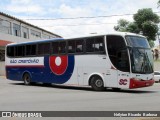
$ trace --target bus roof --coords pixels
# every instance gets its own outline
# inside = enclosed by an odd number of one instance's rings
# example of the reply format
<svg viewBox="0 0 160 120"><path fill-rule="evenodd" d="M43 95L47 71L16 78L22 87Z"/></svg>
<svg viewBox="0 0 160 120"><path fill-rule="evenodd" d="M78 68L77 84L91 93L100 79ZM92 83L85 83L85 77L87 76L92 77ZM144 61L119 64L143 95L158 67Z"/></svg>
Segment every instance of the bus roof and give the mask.
<svg viewBox="0 0 160 120"><path fill-rule="evenodd" d="M12 43L7 45L7 46L11 46L14 45L12 46L16 45L29 44L38 43L49 42L62 40L75 39L83 38L94 37L102 36L111 35L115 35L124 36L129 35L134 36L145 37L143 36L138 34L126 32L111 32L113 33L99 34L91 34L87 36L86 34L86 36L76 37L70 38L72 37L68 38L55 38L51 39L39 40L27 42L17 43Z"/></svg>
<svg viewBox="0 0 160 120"><path fill-rule="evenodd" d="M82 38L93 37L100 36L113 35L125 36L128 35L134 36L145 37L142 35L128 32L109 32L105 34L92 34L84 36L76 37L70 38L72 37L63 38L66 39L73 39Z"/></svg>
<svg viewBox="0 0 160 120"><path fill-rule="evenodd" d="M53 39L48 39L38 40L26 42L16 43L11 43L6 46L9 46L20 45L24 44L28 44L39 43L48 42L55 41L64 40L64 38L51 38Z"/></svg>

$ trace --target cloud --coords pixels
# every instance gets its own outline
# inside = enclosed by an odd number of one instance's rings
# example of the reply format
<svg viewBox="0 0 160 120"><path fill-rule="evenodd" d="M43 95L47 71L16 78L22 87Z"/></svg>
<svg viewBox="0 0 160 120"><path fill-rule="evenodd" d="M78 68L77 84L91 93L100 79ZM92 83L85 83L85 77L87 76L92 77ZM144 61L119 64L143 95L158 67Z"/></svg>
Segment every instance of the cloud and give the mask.
<svg viewBox="0 0 160 120"><path fill-rule="evenodd" d="M11 0L11 3L7 5L6 6L6 10L12 12L13 13L22 14L20 13L29 14L36 14L34 13L39 14L43 14L44 12L43 13L43 8L39 5L38 4L34 4L31 0Z"/></svg>
<svg viewBox="0 0 160 120"><path fill-rule="evenodd" d="M64 4L62 4L57 8L50 9L48 10L56 15L64 17L74 17L87 16L91 15L92 11L91 13L91 9L85 8L84 8L81 6L74 6L74 7Z"/></svg>
<svg viewBox="0 0 160 120"><path fill-rule="evenodd" d="M35 18L39 19L56 18L71 18L80 17L101 16L105 16L123 14L131 14L135 13L139 10L137 9L147 8L151 8L155 11L158 11L157 6L157 1L149 0L95 0L80 0L82 1L74 0L45 0L47 1L41 0L11 0L11 2L7 4L6 5L7 10L10 11L14 12L18 18L24 19ZM65 37L72 37L79 36L88 35L91 33L98 33L98 34L110 32L114 31L113 27L115 26L118 20L122 18L130 21L134 21L133 20L132 16L118 16L116 17L105 17L90 19L73 19L45 20L41 20L34 21L36 20L30 20L26 22L28 22L35 25Z"/></svg>
<svg viewBox="0 0 160 120"><path fill-rule="evenodd" d="M33 14L38 13L42 13L42 11L43 11L41 7L37 5L24 6L14 5L8 5L6 9L9 11L11 11L15 13L32 13Z"/></svg>

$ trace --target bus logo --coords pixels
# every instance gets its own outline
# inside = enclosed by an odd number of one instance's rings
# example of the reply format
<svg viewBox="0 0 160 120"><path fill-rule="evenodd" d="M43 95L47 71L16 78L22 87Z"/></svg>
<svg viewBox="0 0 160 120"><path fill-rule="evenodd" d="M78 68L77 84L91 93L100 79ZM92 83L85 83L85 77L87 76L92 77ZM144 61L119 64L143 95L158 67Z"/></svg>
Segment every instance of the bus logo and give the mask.
<svg viewBox="0 0 160 120"><path fill-rule="evenodd" d="M127 85L127 79L120 79L119 81L119 85Z"/></svg>
<svg viewBox="0 0 160 120"><path fill-rule="evenodd" d="M68 56L51 56L49 59L50 68L53 73L57 75L61 75L64 74L68 66Z"/></svg>

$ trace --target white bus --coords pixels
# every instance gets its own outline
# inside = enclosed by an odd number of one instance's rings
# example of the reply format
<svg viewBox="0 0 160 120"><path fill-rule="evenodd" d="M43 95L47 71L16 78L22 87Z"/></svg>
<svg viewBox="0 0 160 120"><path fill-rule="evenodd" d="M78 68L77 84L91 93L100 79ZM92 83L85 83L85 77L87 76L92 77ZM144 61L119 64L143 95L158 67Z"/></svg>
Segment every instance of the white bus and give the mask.
<svg viewBox="0 0 160 120"><path fill-rule="evenodd" d="M110 34L89 36L85 37L66 39L59 38L50 40L43 40L39 41L29 42L14 44L9 44L6 48L6 75L7 79L20 81L24 81L24 84L28 85L37 82L70 85L85 86L91 86L95 90L104 90L104 88L110 88L117 89L126 88L130 89L151 86L154 84L153 75L153 62L152 53L149 45L147 39L143 36L135 34L129 33L118 32Z"/></svg>

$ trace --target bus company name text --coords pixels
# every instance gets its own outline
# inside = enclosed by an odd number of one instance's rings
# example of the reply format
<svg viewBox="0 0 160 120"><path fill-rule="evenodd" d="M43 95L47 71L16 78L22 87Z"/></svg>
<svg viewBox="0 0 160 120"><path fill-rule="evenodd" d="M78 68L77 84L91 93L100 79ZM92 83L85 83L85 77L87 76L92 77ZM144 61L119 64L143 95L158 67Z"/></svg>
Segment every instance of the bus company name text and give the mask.
<svg viewBox="0 0 160 120"><path fill-rule="evenodd" d="M22 60L18 60L12 59L14 60L10 60L10 63L39 63L39 59L34 59Z"/></svg>

